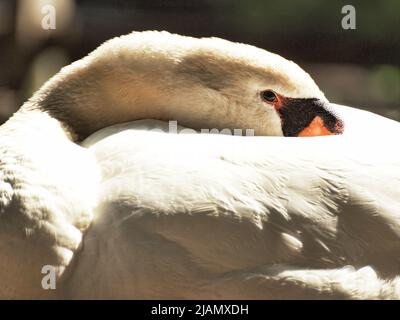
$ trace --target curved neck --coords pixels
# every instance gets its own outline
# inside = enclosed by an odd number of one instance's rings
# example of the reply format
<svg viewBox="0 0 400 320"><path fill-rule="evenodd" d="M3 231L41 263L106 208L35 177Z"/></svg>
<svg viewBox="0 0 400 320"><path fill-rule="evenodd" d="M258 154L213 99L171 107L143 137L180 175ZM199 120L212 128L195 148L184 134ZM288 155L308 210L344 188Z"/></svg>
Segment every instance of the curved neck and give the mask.
<svg viewBox="0 0 400 320"><path fill-rule="evenodd" d="M240 104L230 101L228 97L217 90L211 89L194 80L189 80L183 75L175 70L173 66L165 65L155 70L148 66L137 66L131 61L125 63L113 58L107 63L98 61L90 55L64 68L53 77L21 108L26 111L39 110L46 112L54 118L60 121L73 141L81 141L96 131L115 124L136 120L151 119L167 121L172 120L177 121L179 125L195 129L250 129L275 127L266 121L253 116L250 121L244 117L240 108ZM260 130L259 134L265 133Z"/></svg>
<svg viewBox="0 0 400 320"><path fill-rule="evenodd" d="M121 65L104 66L91 62L90 56L78 61L63 69L49 80L29 101L24 104L18 113L24 113L38 111L45 112L53 118L58 120L72 141L81 141L96 131L112 125L124 122L145 119L170 120L176 120L180 123L186 119L206 118L208 117L190 107L191 100L182 99L183 89L181 95L177 95L173 88L164 83L154 83L154 79L148 78L141 72L126 71ZM181 101L185 101L185 105L180 109Z"/></svg>
<svg viewBox="0 0 400 320"><path fill-rule="evenodd" d="M81 245L82 234L90 226L93 209L97 202L97 191L100 173L95 160L89 151L72 142L74 138L62 124L44 111L29 109L27 105L0 127L0 193L3 197L0 206L1 221L0 226L0 269L0 298L9 298L50 297L56 293L44 290L40 284L43 277L41 271L43 266L50 265L56 268L57 279L63 276L64 271Z"/></svg>

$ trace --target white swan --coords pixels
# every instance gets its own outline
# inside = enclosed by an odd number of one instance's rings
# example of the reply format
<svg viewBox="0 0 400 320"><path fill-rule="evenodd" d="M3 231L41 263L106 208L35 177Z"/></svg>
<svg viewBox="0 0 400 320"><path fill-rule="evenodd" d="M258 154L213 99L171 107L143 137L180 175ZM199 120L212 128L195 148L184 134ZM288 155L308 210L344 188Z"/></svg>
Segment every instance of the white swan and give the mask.
<svg viewBox="0 0 400 320"><path fill-rule="evenodd" d="M326 99L310 77L293 63L262 50L217 39L196 39L155 32L144 32L113 39L85 58L65 68L40 89L0 130L0 297L7 298L311 298L319 297L399 298L398 270L400 187L400 156L389 141L399 133L399 123L369 113L343 107L328 106ZM253 128L258 135L307 135L339 133L344 126L330 108L336 108L348 122L343 136L287 139L260 137L237 137L197 134L176 135L148 130L167 126L161 121L138 121L107 128L91 136L80 146L76 143L99 129L125 121L150 118L162 120L172 119L191 128ZM57 275L57 290L44 290L41 285L43 265L55 266ZM368 131L365 126L359 119L369 121Z"/></svg>

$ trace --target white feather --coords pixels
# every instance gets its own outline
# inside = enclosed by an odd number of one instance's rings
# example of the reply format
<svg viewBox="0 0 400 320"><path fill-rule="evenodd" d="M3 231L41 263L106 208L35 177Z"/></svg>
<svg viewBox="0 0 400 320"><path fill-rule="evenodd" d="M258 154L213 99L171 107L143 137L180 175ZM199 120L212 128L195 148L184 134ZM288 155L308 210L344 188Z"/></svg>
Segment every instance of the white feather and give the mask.
<svg viewBox="0 0 400 320"><path fill-rule="evenodd" d="M148 118L173 119L192 128L252 128L260 135L283 135L280 120L275 109L260 99L260 90L269 88L290 97L326 99L309 75L293 63L263 50L218 39L197 39L156 32L136 33L109 41L88 56L63 69L43 86L0 130L0 298L349 298L399 298L400 200L400 154L395 147L400 131L398 123L373 114L342 106L334 106L347 123L344 136L309 138L246 137L198 134L166 134L166 122L145 120L110 126L121 122ZM56 272L57 290L43 290L41 269L46 265L54 266ZM92 135L81 145L76 142L99 129L104 129Z"/></svg>

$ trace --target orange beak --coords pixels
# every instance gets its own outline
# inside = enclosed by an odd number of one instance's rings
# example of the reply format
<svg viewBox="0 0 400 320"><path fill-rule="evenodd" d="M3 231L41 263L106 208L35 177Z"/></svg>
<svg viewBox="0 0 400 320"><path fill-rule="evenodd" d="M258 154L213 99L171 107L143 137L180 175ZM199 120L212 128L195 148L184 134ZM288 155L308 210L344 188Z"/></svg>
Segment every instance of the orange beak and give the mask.
<svg viewBox="0 0 400 320"><path fill-rule="evenodd" d="M331 132L325 125L323 120L322 120L320 116L316 116L308 126L301 131L298 135L300 137L321 136L331 135L335 135L335 133Z"/></svg>
<svg viewBox="0 0 400 320"><path fill-rule="evenodd" d="M330 108L328 103L315 98L290 98L278 95L278 100L274 103L274 107L280 116L282 125L282 131L285 136L299 137L320 136L343 134L344 126L343 122Z"/></svg>

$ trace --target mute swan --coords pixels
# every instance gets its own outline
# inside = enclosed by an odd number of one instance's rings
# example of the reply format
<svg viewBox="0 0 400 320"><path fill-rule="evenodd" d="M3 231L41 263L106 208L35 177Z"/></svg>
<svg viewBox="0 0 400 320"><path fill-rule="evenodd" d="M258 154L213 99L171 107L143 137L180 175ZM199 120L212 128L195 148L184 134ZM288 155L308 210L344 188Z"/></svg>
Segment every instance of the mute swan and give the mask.
<svg viewBox="0 0 400 320"><path fill-rule="evenodd" d="M364 144L365 136L358 133L361 118L392 134L398 134L400 124L369 113L331 105L309 76L295 64L263 50L218 39L197 39L156 32L140 32L110 40L88 56L63 69L43 86L0 130L0 298L313 298L318 297L391 298L400 296L397 277L400 193L400 155L382 139L391 139L387 133L368 137L369 148ZM175 135L149 129L165 129L165 120L172 119L189 128L252 128L256 135L298 136L342 134L343 124L337 113L350 123L343 136L284 139L270 137L237 137L197 134ZM44 265L55 266L57 280L57 290L44 290L41 285ZM124 121L157 118L120 124Z"/></svg>

